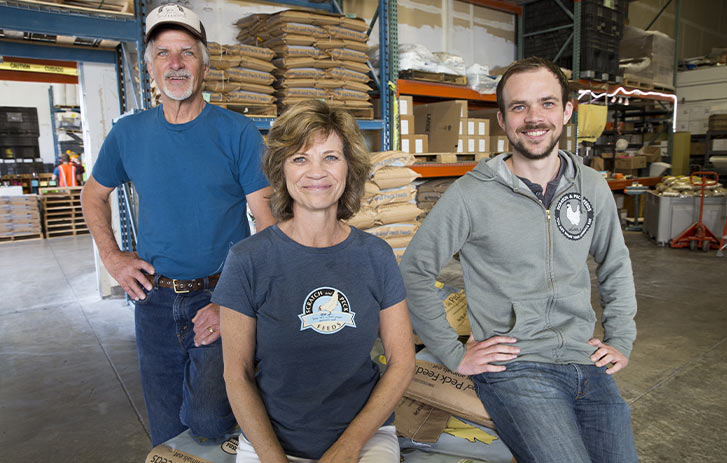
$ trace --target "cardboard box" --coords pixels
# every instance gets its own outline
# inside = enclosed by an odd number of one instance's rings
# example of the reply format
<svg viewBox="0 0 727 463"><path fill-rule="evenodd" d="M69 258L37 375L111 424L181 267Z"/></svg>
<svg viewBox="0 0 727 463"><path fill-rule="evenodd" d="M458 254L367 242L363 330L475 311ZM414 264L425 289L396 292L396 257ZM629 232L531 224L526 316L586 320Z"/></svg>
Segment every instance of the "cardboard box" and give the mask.
<svg viewBox="0 0 727 463"><path fill-rule="evenodd" d="M646 167L647 162L645 157L647 156L639 155L627 157L617 156L615 163L615 168L617 172L624 170L633 170L642 168Z"/></svg>
<svg viewBox="0 0 727 463"><path fill-rule="evenodd" d="M561 138L565 137L568 138L575 138L576 134L575 125L573 124L568 124L564 125L562 133Z"/></svg>
<svg viewBox="0 0 727 463"><path fill-rule="evenodd" d="M653 162L661 161L662 153L661 147L653 145L651 146L642 147L639 151L639 154L644 155L646 159L647 164Z"/></svg>
<svg viewBox="0 0 727 463"><path fill-rule="evenodd" d="M713 139L712 142L712 151L727 151L727 139Z"/></svg>
<svg viewBox="0 0 727 463"><path fill-rule="evenodd" d="M474 125L475 131L475 136L482 137L488 137L490 134L490 122L488 119L474 118L470 118L468 123Z"/></svg>
<svg viewBox="0 0 727 463"><path fill-rule="evenodd" d="M459 117L462 118L467 118L468 116L468 100L452 100L454 103L458 105L460 109L459 113Z"/></svg>
<svg viewBox="0 0 727 463"><path fill-rule="evenodd" d="M498 121L497 116L498 108L489 108L485 109L481 109L470 111L467 117L472 118L485 119L489 121L489 125L488 129L489 131L488 136L496 136L505 135L504 130L500 127Z"/></svg>
<svg viewBox="0 0 727 463"><path fill-rule="evenodd" d="M571 152L575 152L577 144L576 143L576 139L563 136L562 135L559 141L559 148L563 150Z"/></svg>
<svg viewBox="0 0 727 463"><path fill-rule="evenodd" d="M415 127L415 134L428 134L428 151L442 153L455 152L457 148L461 106L456 100L420 105L414 107Z"/></svg>
<svg viewBox="0 0 727 463"><path fill-rule="evenodd" d="M414 115L400 115L400 136L410 135L415 135L414 126Z"/></svg>
<svg viewBox="0 0 727 463"><path fill-rule="evenodd" d="M399 96L399 112L400 116L410 116L414 114L413 111L414 106L413 103L413 96Z"/></svg>
<svg viewBox="0 0 727 463"><path fill-rule="evenodd" d="M497 136L490 136L490 143L489 150L492 152L510 152L510 143L507 137L503 135Z"/></svg>
<svg viewBox="0 0 727 463"><path fill-rule="evenodd" d="M695 155L702 155L706 154L706 142L691 142L690 149L690 155L694 156Z"/></svg>
<svg viewBox="0 0 727 463"><path fill-rule="evenodd" d="M477 143L477 137L463 136L458 139L457 149L457 153L476 153Z"/></svg>
<svg viewBox="0 0 727 463"><path fill-rule="evenodd" d="M460 118L460 124L459 135L475 137L482 137L489 136L490 131L489 128L490 121L486 119L470 118Z"/></svg>
<svg viewBox="0 0 727 463"><path fill-rule="evenodd" d="M476 138L476 144L475 149L476 147L476 153L488 153L490 152L489 147L490 149L489 142L489 137L483 137L479 136L474 138Z"/></svg>
<svg viewBox="0 0 727 463"><path fill-rule="evenodd" d="M415 154L420 154L429 152L428 149L428 135L418 134L416 135L411 135L401 136L401 147L403 152Z"/></svg>
<svg viewBox="0 0 727 463"><path fill-rule="evenodd" d="M414 377L404 393L405 396L481 425L494 428L494 424L477 394L472 380L467 376L452 372L442 365L422 360L416 360L415 373Z"/></svg>
<svg viewBox="0 0 727 463"><path fill-rule="evenodd" d="M604 160L601 156L596 156L592 158L590 163L590 167L597 171L601 171L605 170L605 165Z"/></svg>

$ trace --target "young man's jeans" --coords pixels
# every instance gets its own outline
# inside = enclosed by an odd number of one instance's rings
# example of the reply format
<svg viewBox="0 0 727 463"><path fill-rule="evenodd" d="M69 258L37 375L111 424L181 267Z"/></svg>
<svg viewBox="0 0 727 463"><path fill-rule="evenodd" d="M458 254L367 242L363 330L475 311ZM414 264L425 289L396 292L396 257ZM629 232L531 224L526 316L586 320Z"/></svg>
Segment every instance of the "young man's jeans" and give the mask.
<svg viewBox="0 0 727 463"><path fill-rule="evenodd" d="M147 294L146 299L135 303L135 316L136 336L142 384L153 446L164 442L189 428L195 436L213 439L223 438L235 426L235 419L227 398L223 376L223 364L221 343L219 339L210 345L195 347L192 319L199 309L210 303L211 291L203 290L177 295L173 289L156 287Z"/></svg>
<svg viewBox="0 0 727 463"><path fill-rule="evenodd" d="M492 373L484 373L472 377L479 396L495 424L499 434L519 463L630 463L638 461L633 436L629 407L622 398L612 376L605 373L605 368L592 365L566 364L565 365L518 361L507 364L507 371Z"/></svg>

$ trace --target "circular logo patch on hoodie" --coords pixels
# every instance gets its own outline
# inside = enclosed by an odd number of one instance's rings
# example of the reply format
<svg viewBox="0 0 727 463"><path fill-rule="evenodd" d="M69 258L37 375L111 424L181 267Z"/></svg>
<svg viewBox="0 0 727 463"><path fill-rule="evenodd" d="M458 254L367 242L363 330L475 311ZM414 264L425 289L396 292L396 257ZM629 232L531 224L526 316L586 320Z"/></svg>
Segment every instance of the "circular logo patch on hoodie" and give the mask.
<svg viewBox="0 0 727 463"><path fill-rule="evenodd" d="M593 208L588 199L578 193L569 193L560 198L556 205L554 214L557 227L565 237L571 240L581 240L592 226L594 214Z"/></svg>

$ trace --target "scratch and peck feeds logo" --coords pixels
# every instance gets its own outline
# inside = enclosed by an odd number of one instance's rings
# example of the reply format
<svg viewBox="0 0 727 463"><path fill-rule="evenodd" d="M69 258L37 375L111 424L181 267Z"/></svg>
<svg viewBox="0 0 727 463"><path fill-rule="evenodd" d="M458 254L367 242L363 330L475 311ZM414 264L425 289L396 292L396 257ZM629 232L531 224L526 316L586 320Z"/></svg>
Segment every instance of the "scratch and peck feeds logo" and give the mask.
<svg viewBox="0 0 727 463"><path fill-rule="evenodd" d="M355 328L356 326L354 321L355 313L351 311L349 302L345 294L336 289L328 287L322 287L314 290L306 297L303 308L303 313L299 315L301 322L301 331L311 329L321 334L333 334L348 326Z"/></svg>

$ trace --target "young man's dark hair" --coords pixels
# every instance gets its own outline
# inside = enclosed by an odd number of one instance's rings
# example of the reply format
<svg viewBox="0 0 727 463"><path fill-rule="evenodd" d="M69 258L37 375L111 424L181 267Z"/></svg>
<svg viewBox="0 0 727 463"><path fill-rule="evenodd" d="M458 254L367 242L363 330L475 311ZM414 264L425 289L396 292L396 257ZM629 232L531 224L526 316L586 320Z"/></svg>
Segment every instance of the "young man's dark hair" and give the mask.
<svg viewBox="0 0 727 463"><path fill-rule="evenodd" d="M540 68L544 68L550 71L555 76L559 83L562 91L562 103L564 108L569 99L569 95L568 80L558 65L549 60L538 57L530 57L515 62L510 66L502 76L497 86L496 92L498 107L503 116L505 115L505 109L503 97L503 90L507 81L513 75L524 72L535 71Z"/></svg>

